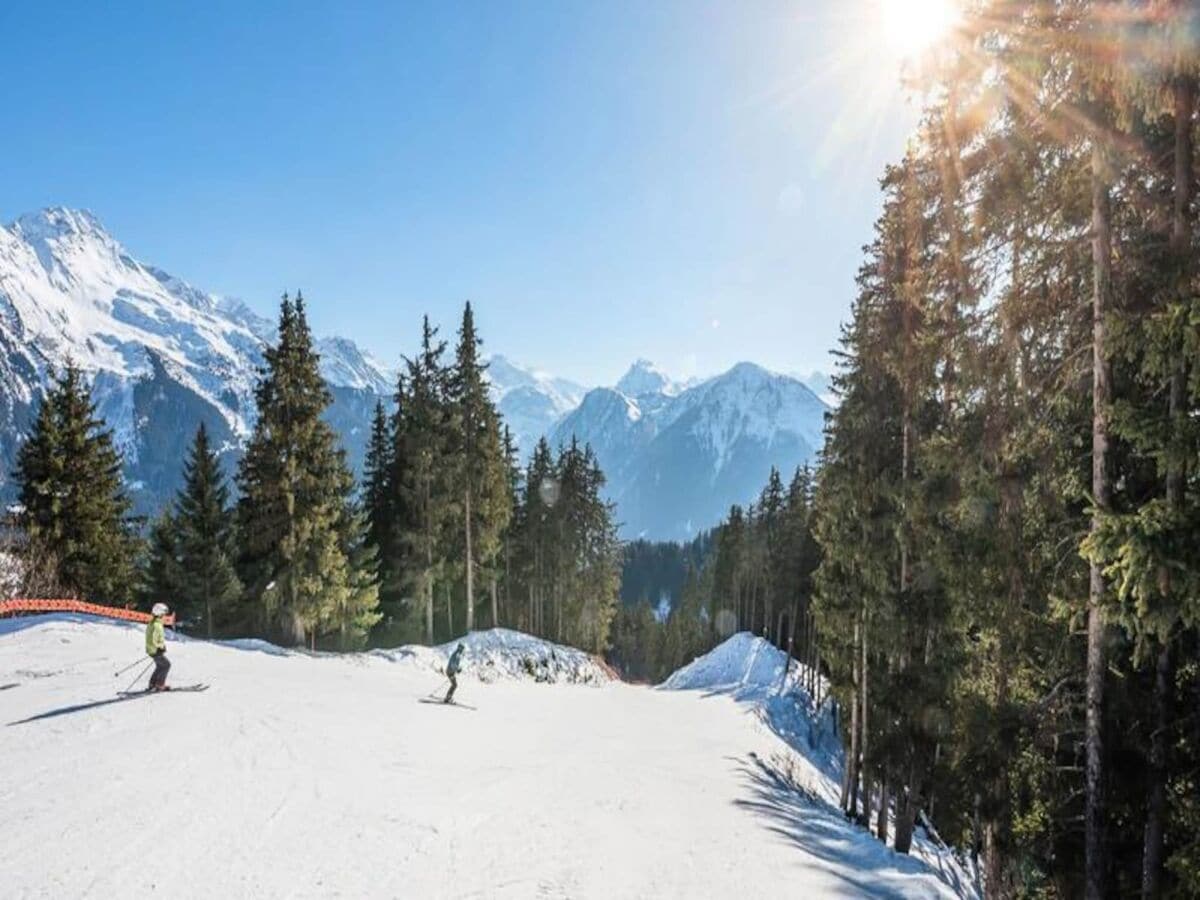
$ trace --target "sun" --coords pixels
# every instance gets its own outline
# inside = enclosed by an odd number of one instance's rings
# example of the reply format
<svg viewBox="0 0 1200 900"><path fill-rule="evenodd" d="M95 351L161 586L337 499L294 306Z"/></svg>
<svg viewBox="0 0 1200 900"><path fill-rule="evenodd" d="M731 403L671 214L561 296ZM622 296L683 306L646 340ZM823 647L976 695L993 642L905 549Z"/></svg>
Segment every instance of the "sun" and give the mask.
<svg viewBox="0 0 1200 900"><path fill-rule="evenodd" d="M961 9L955 0L879 0L885 37L896 53L905 58L918 56L942 39L958 24Z"/></svg>

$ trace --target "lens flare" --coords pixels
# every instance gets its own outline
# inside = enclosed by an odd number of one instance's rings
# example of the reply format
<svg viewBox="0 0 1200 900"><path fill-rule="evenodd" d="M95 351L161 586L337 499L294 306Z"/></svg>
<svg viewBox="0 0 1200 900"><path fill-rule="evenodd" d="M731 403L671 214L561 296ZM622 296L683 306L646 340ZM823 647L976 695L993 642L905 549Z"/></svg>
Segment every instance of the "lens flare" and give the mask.
<svg viewBox="0 0 1200 900"><path fill-rule="evenodd" d="M886 37L898 54L907 57L919 55L948 34L959 22L960 10L955 0L880 0L882 18L881 25L884 29Z"/></svg>

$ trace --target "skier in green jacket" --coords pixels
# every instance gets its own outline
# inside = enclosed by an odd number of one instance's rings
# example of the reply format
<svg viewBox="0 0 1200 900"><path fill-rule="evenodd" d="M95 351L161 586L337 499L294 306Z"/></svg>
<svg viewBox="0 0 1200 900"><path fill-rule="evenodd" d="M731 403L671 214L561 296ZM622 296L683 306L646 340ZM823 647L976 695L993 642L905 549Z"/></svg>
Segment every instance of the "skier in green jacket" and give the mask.
<svg viewBox="0 0 1200 900"><path fill-rule="evenodd" d="M449 659L446 668L445 673L450 682L450 687L444 699L443 703L451 703L457 687L456 675L461 671L461 660L465 650L464 644L460 642Z"/></svg>
<svg viewBox="0 0 1200 900"><path fill-rule="evenodd" d="M149 691L160 691L169 690L165 682L171 664L166 657L166 645L163 621L163 617L168 614L169 609L165 603L155 603L152 609L152 619L147 625L145 636L145 645L146 653L153 659L155 668L150 678Z"/></svg>

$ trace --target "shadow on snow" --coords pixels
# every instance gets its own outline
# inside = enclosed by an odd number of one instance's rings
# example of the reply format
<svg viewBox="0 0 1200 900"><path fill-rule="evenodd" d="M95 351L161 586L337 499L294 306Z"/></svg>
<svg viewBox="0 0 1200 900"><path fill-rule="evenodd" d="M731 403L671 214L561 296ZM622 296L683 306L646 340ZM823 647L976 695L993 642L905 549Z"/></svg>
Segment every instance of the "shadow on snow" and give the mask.
<svg viewBox="0 0 1200 900"><path fill-rule="evenodd" d="M58 708L23 719L7 723L8 727L25 724L72 714L109 705L126 702L146 695L140 693L128 696L121 696Z"/></svg>
<svg viewBox="0 0 1200 900"><path fill-rule="evenodd" d="M770 831L827 864L827 871L845 882L847 896L867 896L901 900L908 895L882 885L872 877L872 873L917 876L929 872L959 896L970 896L970 889L953 869L947 867L941 855L929 863L891 850L871 837L866 829L844 820L840 815L818 799L807 794L752 752L749 759L732 758L750 789L750 797L734 801L736 805L766 820ZM844 869L852 869L861 879L848 874Z"/></svg>

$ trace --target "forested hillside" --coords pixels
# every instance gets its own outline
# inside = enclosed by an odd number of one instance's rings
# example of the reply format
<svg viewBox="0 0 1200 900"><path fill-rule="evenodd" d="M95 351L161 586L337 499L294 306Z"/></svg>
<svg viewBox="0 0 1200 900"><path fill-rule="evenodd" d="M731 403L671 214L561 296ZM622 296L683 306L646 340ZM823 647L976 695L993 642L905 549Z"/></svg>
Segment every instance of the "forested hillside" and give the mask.
<svg viewBox="0 0 1200 900"><path fill-rule="evenodd" d="M943 838L980 856L989 897L1196 896L1200 883L1200 311L1197 276L1196 142L1197 10L1193 3L983 2L968 5L955 33L914 79L928 106L910 148L881 178L882 209L861 267L852 317L844 329L826 448L810 490L801 474L790 502L777 474L752 509L734 509L694 579L697 603L682 602L663 624L636 608L618 620L613 648L657 675L683 646L703 648L728 628L751 629L804 657L814 644L839 706L848 761L842 807L903 853L918 822L933 819Z"/></svg>
<svg viewBox="0 0 1200 900"><path fill-rule="evenodd" d="M249 635L340 650L452 637L480 626L511 626L600 653L606 646L618 599L620 558L612 508L600 496L605 479L590 448L573 443L553 451L543 439L521 470L514 443L491 396L471 306L465 307L452 359L426 319L419 352L404 362L391 410L377 404L369 437L363 485L356 485L340 437L324 417L332 401L301 296L281 301L276 343L266 346L264 367L254 389L258 417L232 483L225 477L210 433L201 421L181 470L183 486L146 530L131 514L120 454L80 369L68 365L38 408L32 434L22 448L15 475L22 501L5 532L6 546L20 561L19 596L84 597L106 603L149 605L167 599L185 629L208 636Z"/></svg>
<svg viewBox="0 0 1200 900"><path fill-rule="evenodd" d="M1200 368L1196 266L1196 8L1191 3L977 3L919 83L930 101L917 139L882 179L883 208L858 278L858 296L843 338L838 397L814 499L815 534L822 551L813 606L824 661L846 715L850 768L844 800L847 813L868 822L889 799L897 805L895 847L905 849L920 814L935 815L943 836L982 854L990 896L1155 896L1195 892L1200 878L1199 556Z"/></svg>

